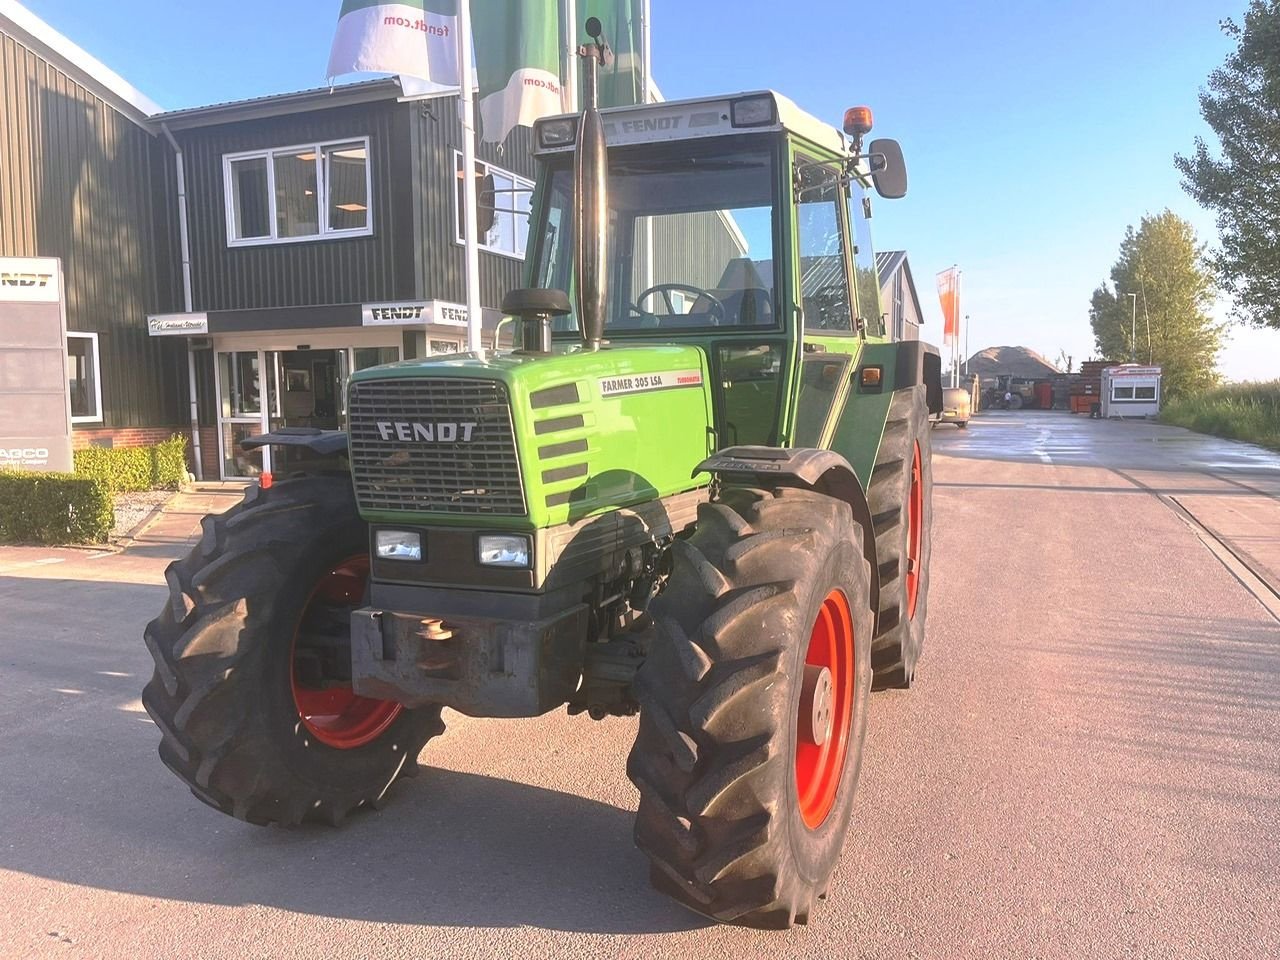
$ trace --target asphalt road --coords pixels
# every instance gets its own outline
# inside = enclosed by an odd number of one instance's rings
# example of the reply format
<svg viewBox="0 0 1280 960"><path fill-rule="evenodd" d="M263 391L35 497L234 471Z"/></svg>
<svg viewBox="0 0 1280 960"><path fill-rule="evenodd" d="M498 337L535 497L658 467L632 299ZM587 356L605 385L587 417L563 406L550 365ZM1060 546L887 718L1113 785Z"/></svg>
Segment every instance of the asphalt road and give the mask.
<svg viewBox="0 0 1280 960"><path fill-rule="evenodd" d="M156 758L157 733L137 699L151 667L139 635L163 597L164 543L105 558L77 551L0 550L0 905L0 957L806 957L1280 957L1280 627L1265 571L1280 547L1280 457L1172 429L1027 412L976 419L967 431L937 428L933 591L924 661L914 690L876 695L853 828L827 904L809 926L778 934L710 926L651 892L630 832L636 796L623 771L635 723L551 716L535 721L478 721L452 715L448 732L423 753L424 775L399 785L384 812L353 817L343 829L260 830L198 804Z"/></svg>

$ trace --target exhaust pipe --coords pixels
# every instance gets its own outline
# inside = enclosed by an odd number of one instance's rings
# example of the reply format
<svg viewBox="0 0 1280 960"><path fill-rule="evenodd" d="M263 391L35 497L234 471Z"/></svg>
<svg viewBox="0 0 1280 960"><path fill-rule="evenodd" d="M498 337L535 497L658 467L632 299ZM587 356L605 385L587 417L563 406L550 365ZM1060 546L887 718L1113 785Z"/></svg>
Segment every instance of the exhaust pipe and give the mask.
<svg viewBox="0 0 1280 960"><path fill-rule="evenodd" d="M578 55L585 60L585 104L577 136L574 172L575 206L574 210L576 291L577 311L583 345L589 351L599 350L603 338L608 281L607 262L608 220L607 184L607 149L602 120L598 107L598 67L609 62L610 51L601 38L602 28L599 19L591 16L586 22L586 30L595 42L581 46Z"/></svg>

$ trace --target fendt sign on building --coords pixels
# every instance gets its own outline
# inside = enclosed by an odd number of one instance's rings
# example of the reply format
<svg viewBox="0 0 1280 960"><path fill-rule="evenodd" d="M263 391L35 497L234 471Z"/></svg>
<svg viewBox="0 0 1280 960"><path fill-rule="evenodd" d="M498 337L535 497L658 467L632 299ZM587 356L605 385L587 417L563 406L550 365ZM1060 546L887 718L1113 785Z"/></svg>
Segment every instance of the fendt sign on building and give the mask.
<svg viewBox="0 0 1280 960"><path fill-rule="evenodd" d="M49 258L4 258L0 258L0 468L68 472L72 470L71 419L66 363L65 308L60 260Z"/></svg>

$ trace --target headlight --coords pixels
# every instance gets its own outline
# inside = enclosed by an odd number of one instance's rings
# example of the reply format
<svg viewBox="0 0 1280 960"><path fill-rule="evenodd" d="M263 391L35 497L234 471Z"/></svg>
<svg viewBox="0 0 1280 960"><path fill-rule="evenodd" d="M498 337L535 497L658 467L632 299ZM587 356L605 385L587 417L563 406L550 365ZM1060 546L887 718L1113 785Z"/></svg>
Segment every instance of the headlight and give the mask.
<svg viewBox="0 0 1280 960"><path fill-rule="evenodd" d="M375 552L379 559L403 560L421 562L423 558L423 553L421 535L417 532L389 530L378 530L375 534Z"/></svg>
<svg viewBox="0 0 1280 960"><path fill-rule="evenodd" d="M561 118L542 122L538 126L539 143L542 148L549 148L563 146L575 143L577 123L576 118Z"/></svg>
<svg viewBox="0 0 1280 960"><path fill-rule="evenodd" d="M517 535L482 535L479 539L479 562L483 565L503 567L526 568L530 567L530 541L528 537Z"/></svg>

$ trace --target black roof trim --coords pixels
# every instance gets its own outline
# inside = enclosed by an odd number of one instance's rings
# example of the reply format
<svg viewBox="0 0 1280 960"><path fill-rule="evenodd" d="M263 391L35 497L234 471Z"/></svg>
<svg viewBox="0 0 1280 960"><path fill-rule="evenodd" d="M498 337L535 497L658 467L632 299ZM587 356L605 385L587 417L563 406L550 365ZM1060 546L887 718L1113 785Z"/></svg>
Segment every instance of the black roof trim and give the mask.
<svg viewBox="0 0 1280 960"><path fill-rule="evenodd" d="M398 76L389 77L228 102L164 112L151 118L175 131L239 121L267 118L354 104L399 98L406 95Z"/></svg>

